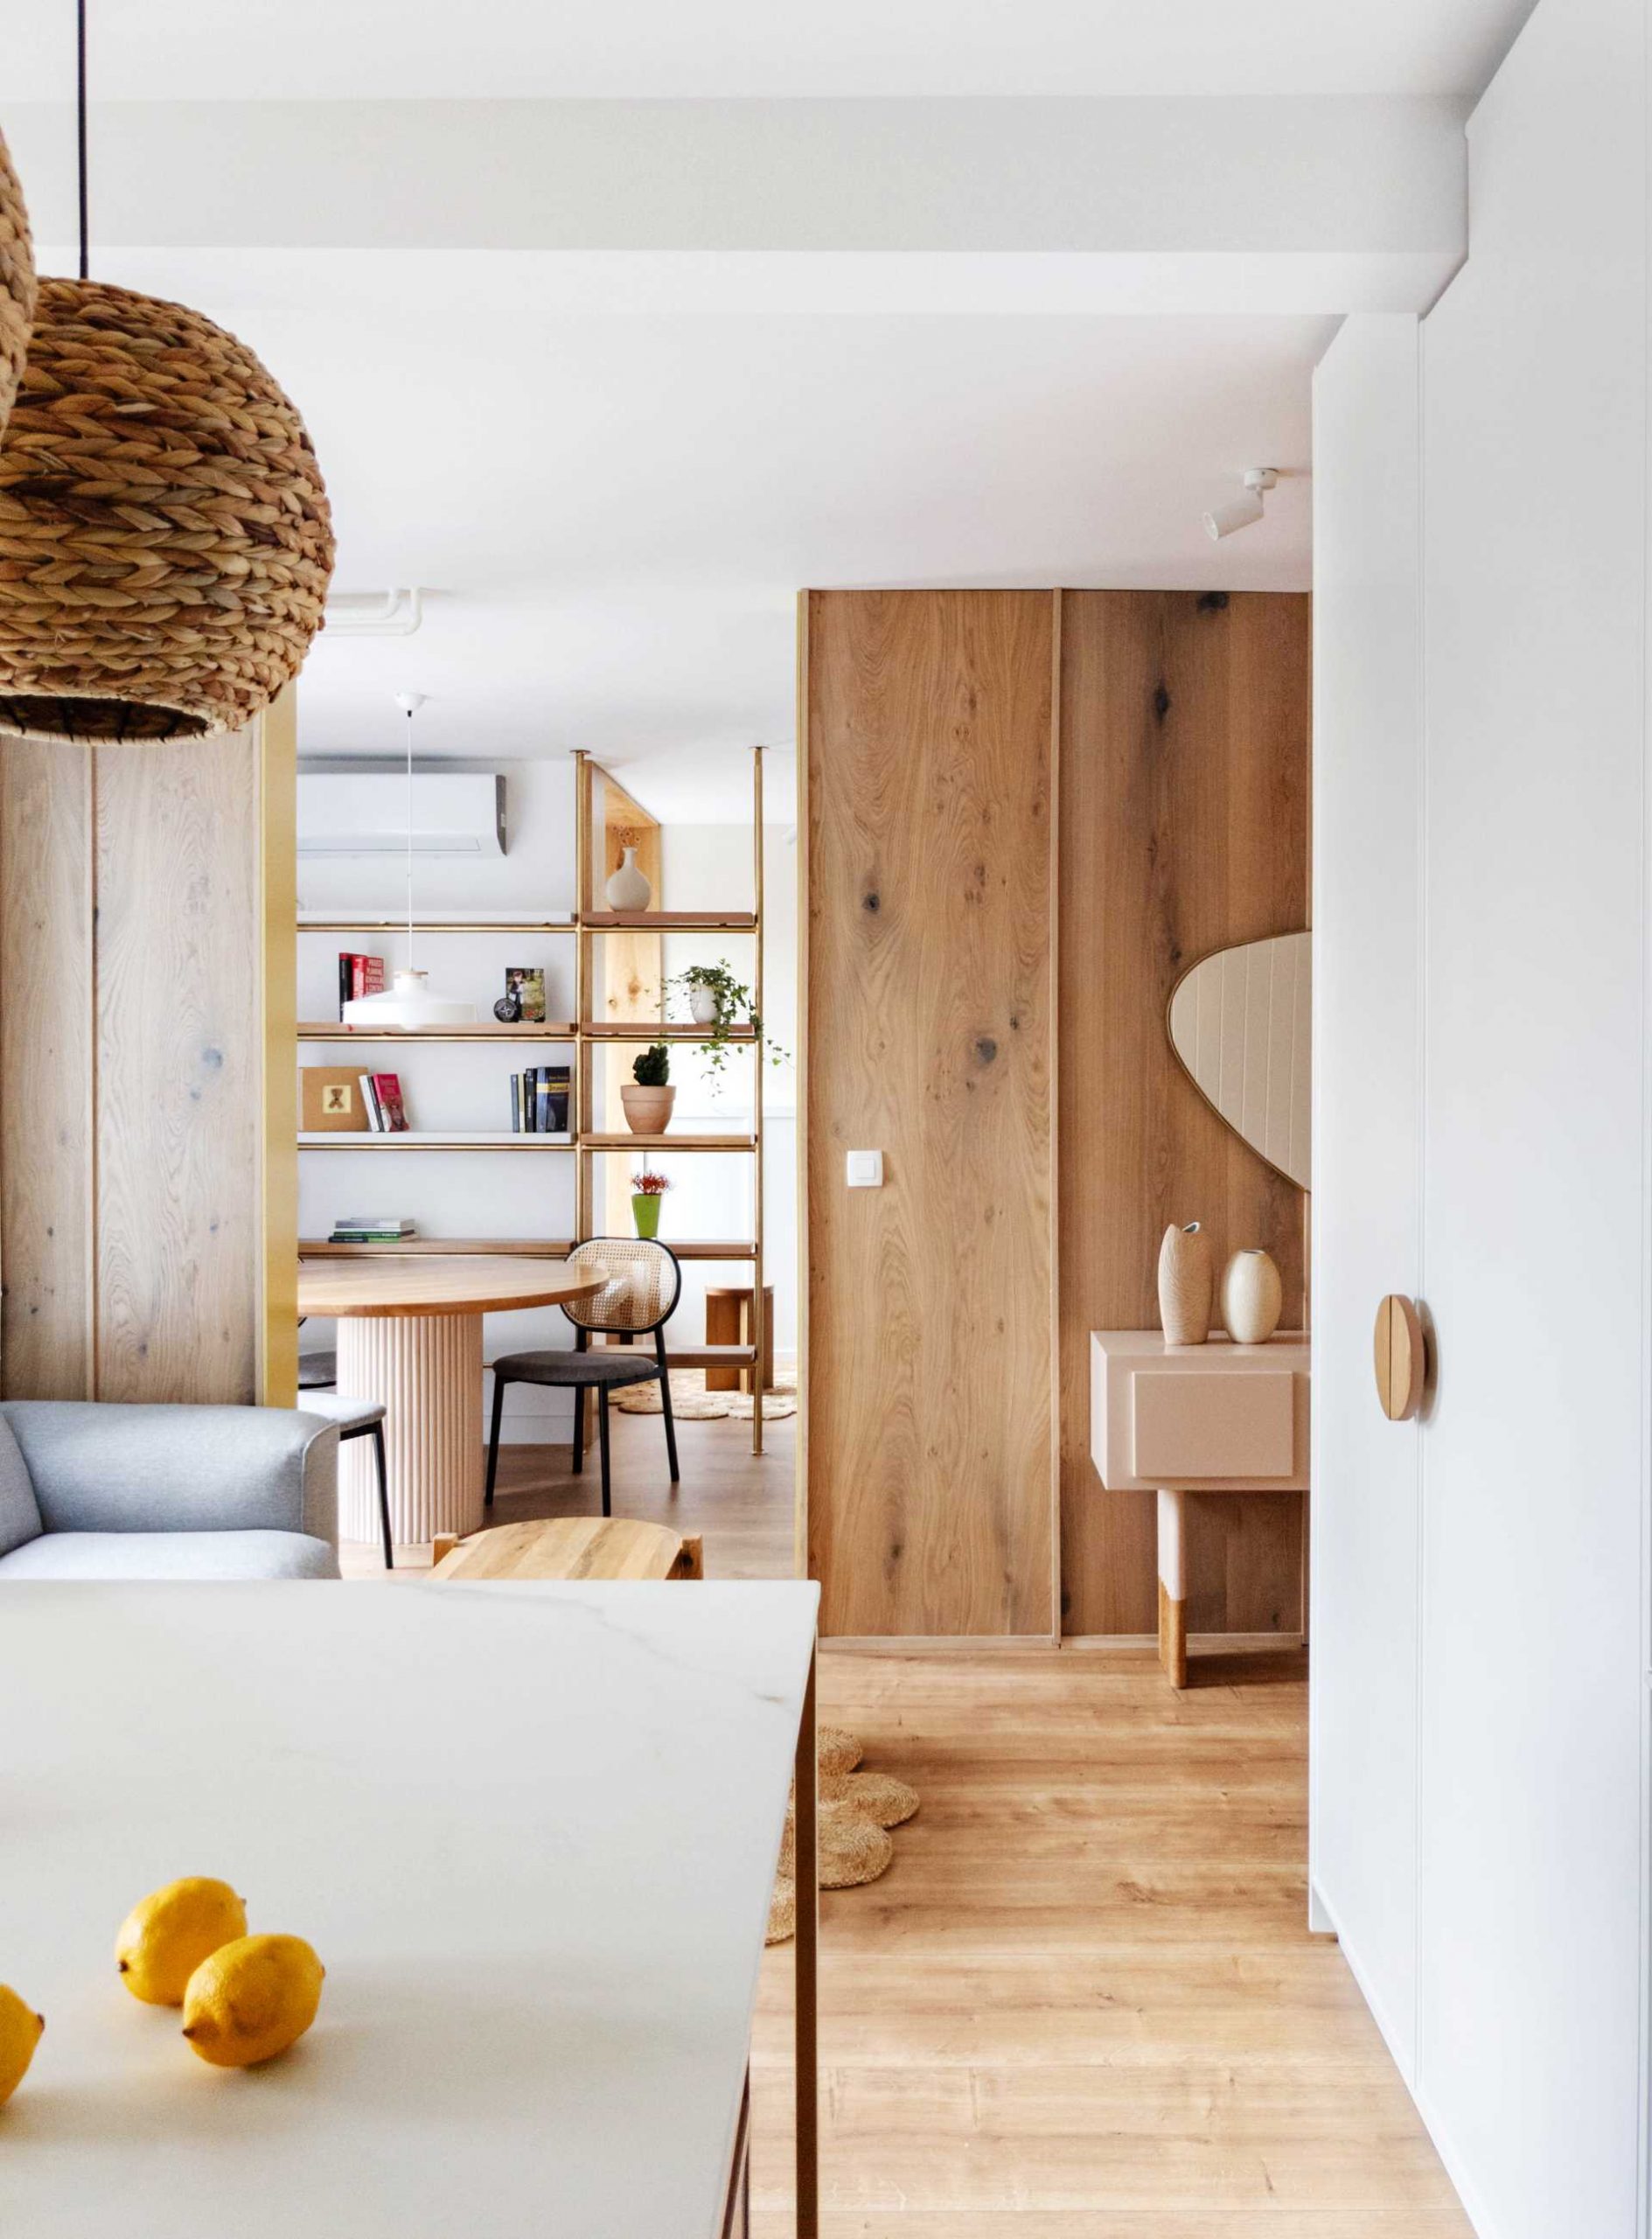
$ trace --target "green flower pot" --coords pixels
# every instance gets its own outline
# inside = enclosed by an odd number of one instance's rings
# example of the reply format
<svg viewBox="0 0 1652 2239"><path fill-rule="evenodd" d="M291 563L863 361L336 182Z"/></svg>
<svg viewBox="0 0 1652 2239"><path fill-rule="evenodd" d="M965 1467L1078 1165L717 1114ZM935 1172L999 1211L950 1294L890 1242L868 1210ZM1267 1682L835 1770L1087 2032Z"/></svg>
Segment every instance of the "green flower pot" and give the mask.
<svg viewBox="0 0 1652 2239"><path fill-rule="evenodd" d="M656 1194L637 1193L632 1195L631 1201L637 1233L640 1238L658 1239L661 1198Z"/></svg>

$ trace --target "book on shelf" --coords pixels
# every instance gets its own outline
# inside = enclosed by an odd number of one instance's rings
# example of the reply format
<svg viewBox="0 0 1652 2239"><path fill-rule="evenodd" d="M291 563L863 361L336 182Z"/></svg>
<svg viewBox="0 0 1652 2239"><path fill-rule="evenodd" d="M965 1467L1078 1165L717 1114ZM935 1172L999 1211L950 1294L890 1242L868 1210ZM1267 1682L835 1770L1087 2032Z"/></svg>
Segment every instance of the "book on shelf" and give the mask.
<svg viewBox="0 0 1652 2239"><path fill-rule="evenodd" d="M408 1240L416 1233L415 1224L410 1221L378 1224L340 1221L335 1223L330 1240L334 1243L394 1243Z"/></svg>
<svg viewBox="0 0 1652 2239"><path fill-rule="evenodd" d="M341 952L338 956L338 989L340 1018L342 1022L345 1005L351 1001L383 992L386 986L385 963L382 957Z"/></svg>
<svg viewBox="0 0 1652 2239"><path fill-rule="evenodd" d="M568 1066L536 1066L511 1076L511 1132L561 1134L568 1130L571 1072Z"/></svg>
<svg viewBox="0 0 1652 2239"><path fill-rule="evenodd" d="M412 1217L399 1216L348 1216L337 1217L334 1228L369 1229L410 1235L416 1233L416 1223Z"/></svg>
<svg viewBox="0 0 1652 2239"><path fill-rule="evenodd" d="M394 1073L361 1073L358 1078L369 1127L374 1132L388 1133L409 1131L399 1076Z"/></svg>

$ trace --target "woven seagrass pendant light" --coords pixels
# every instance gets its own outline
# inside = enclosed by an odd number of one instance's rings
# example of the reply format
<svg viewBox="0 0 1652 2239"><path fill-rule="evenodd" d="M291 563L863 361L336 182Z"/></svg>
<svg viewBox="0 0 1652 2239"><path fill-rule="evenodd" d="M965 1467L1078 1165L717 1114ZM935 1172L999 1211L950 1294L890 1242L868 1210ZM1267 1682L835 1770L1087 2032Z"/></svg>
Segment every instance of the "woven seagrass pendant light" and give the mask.
<svg viewBox="0 0 1652 2239"><path fill-rule="evenodd" d="M186 308L87 277L85 0L80 0L80 278L42 280L17 401L0 443L0 731L48 740L108 743L171 743L240 729L296 674L321 622L334 550L328 500L312 449L298 413L253 352L213 323Z"/></svg>
<svg viewBox="0 0 1652 2239"><path fill-rule="evenodd" d="M26 211L3 139L0 136L0 432L3 430L13 404L24 360L36 305L37 286Z"/></svg>

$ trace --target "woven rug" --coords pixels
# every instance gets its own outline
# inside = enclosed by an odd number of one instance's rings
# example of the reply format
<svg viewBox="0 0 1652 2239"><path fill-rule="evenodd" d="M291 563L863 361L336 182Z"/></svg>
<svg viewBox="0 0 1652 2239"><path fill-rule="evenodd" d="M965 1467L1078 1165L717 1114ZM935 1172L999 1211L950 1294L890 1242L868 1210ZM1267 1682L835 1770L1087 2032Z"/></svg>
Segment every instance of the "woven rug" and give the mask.
<svg viewBox="0 0 1652 2239"><path fill-rule="evenodd" d="M818 1834L819 1888L832 1890L865 1886L887 1872L895 1853L890 1830L906 1823L919 1809L919 1796L910 1787L889 1774L861 1769L862 1749L858 1738L843 1729L822 1726L818 1736L819 1796ZM795 1816L789 1805L765 1939L770 1944L791 1939L796 1930Z"/></svg>
<svg viewBox="0 0 1652 2239"><path fill-rule="evenodd" d="M731 1417L749 1421L753 1410L752 1396L740 1392L707 1392L704 1370L673 1370L669 1375L674 1418L682 1421L714 1419ZM659 1415L664 1407L656 1379L645 1384L626 1387L613 1396L610 1404L622 1412L636 1414ZM777 1376L776 1388L763 1395L763 1420L783 1419L797 1412L796 1375L788 1373Z"/></svg>

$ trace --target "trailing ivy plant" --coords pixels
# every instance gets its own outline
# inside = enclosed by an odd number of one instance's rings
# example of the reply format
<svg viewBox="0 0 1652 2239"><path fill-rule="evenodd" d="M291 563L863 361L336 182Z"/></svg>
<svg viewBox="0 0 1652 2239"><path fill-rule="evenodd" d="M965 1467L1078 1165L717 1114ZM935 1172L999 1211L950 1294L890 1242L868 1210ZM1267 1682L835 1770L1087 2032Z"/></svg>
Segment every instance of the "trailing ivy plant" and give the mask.
<svg viewBox="0 0 1652 2239"><path fill-rule="evenodd" d="M690 965L666 982L667 991L679 987L689 998L695 988L709 991L716 1003L714 1021L705 1029L706 1037L699 1045L707 1059L714 1083L721 1078L728 1052L735 1045L729 1030L749 1016L756 1046L768 1051L770 1064L783 1064L790 1054L764 1032L751 989L735 977L726 959L713 965Z"/></svg>

